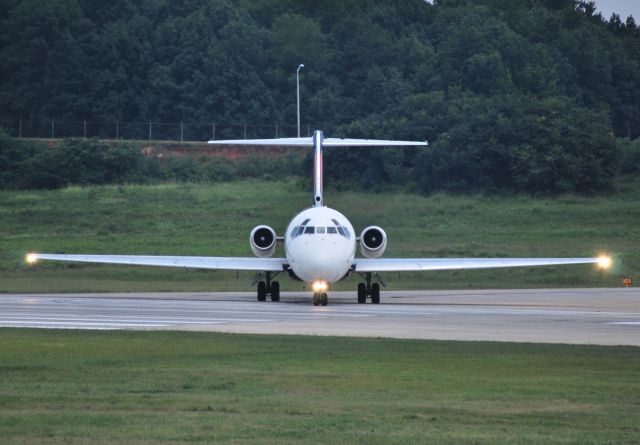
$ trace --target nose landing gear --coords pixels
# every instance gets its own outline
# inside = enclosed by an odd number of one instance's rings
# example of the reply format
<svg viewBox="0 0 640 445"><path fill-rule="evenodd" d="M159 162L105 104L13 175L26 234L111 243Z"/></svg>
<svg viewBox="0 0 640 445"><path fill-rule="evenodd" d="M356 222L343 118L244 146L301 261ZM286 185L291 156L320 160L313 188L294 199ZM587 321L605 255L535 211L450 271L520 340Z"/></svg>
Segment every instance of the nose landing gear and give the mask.
<svg viewBox="0 0 640 445"><path fill-rule="evenodd" d="M313 296L313 305L315 306L319 306L319 305L323 306L327 306L328 302L328 297L327 293L322 292L324 293L314 293Z"/></svg>
<svg viewBox="0 0 640 445"><path fill-rule="evenodd" d="M380 285L377 283L371 283L372 279L372 273L367 273L363 275L366 281L358 284L357 296L359 304L365 304L368 296L373 304L380 304Z"/></svg>
<svg viewBox="0 0 640 445"><path fill-rule="evenodd" d="M312 301L314 306L327 306L328 302L328 297L326 292L329 288L329 284L326 282L321 280L317 280L312 282L310 287L314 292Z"/></svg>

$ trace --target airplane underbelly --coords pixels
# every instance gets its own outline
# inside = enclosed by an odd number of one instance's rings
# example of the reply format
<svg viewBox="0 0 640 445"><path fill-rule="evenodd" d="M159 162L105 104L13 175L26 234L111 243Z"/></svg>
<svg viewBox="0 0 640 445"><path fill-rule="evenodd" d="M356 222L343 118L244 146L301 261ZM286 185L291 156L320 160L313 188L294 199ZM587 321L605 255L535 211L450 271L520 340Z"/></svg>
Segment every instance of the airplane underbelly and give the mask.
<svg viewBox="0 0 640 445"><path fill-rule="evenodd" d="M299 262L292 267L297 276L304 281L311 282L317 280L327 281L332 283L337 281L344 277L349 270L349 266L338 265L328 266L324 264L319 264L308 261Z"/></svg>
<svg viewBox="0 0 640 445"><path fill-rule="evenodd" d="M335 282L343 278L349 270L353 262L355 249L350 249L348 245L342 245L342 243L329 245L321 240L314 241L296 240L288 250L288 254L290 265L295 273L301 280L309 282L320 280L330 282Z"/></svg>

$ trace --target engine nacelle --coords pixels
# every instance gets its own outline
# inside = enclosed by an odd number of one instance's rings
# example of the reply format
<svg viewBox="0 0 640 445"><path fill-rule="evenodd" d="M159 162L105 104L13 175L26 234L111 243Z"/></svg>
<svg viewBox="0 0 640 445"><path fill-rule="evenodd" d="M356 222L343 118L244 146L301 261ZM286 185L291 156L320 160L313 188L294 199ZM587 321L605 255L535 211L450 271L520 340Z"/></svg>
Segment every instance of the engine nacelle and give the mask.
<svg viewBox="0 0 640 445"><path fill-rule="evenodd" d="M378 258L383 254L386 248L387 240L386 234L382 228L375 226L366 227L361 233L360 238L360 253L367 258Z"/></svg>
<svg viewBox="0 0 640 445"><path fill-rule="evenodd" d="M254 254L259 257L270 257L275 253L277 240L275 231L271 227L264 225L256 226L251 232L250 237L250 245Z"/></svg>

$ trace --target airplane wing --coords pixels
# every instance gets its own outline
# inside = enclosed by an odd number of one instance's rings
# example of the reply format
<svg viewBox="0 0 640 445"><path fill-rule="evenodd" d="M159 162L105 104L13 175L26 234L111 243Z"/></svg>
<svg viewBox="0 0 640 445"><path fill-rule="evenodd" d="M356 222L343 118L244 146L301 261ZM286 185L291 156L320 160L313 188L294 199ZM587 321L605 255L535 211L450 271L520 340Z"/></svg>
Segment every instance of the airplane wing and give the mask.
<svg viewBox="0 0 640 445"><path fill-rule="evenodd" d="M52 260L97 263L154 266L177 267L222 270L233 270L273 272L285 270L288 266L288 260L284 258L231 257L172 256L111 255L76 255L58 254L32 253L27 255L27 261L32 264L39 260Z"/></svg>
<svg viewBox="0 0 640 445"><path fill-rule="evenodd" d="M608 267L610 260L607 256L598 258L418 258L414 259L408 258L379 258L375 259L355 258L354 263L356 272L391 272L414 271L445 270L453 270L520 267L595 263L603 267Z"/></svg>

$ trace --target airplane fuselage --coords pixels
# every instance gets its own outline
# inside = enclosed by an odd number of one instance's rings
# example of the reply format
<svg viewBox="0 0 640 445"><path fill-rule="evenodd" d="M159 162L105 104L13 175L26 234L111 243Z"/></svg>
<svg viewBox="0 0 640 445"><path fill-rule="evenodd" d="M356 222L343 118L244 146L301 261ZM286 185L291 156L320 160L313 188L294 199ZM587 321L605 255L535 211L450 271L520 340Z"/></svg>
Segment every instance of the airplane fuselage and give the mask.
<svg viewBox="0 0 640 445"><path fill-rule="evenodd" d="M324 206L309 208L297 214L291 221L286 230L284 243L286 256L290 266L297 277L306 282L310 283L319 281L333 283L345 277L352 267L356 251L356 236L353 227L346 217L336 210Z"/></svg>

